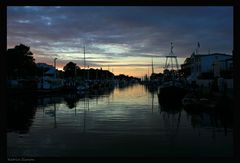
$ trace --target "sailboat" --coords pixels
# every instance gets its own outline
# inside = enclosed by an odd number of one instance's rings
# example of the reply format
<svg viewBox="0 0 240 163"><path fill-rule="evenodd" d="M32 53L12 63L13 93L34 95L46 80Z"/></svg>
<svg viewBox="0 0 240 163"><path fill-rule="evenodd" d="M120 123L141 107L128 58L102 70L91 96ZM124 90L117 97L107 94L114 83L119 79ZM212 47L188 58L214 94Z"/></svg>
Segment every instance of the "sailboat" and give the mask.
<svg viewBox="0 0 240 163"><path fill-rule="evenodd" d="M163 75L163 81L158 90L158 95L160 103L170 105L181 105L181 100L187 92L184 86L184 82L181 78L179 74L178 67L179 67L178 64L177 57L173 52L173 44L171 41L171 50L169 54L169 55L166 56L166 60Z"/></svg>

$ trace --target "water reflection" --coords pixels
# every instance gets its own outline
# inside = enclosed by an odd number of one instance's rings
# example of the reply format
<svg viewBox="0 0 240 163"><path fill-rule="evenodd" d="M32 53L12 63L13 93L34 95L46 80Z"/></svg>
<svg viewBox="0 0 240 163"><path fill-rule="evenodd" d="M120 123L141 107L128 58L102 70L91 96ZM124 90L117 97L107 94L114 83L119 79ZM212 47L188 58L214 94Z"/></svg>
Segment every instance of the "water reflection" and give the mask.
<svg viewBox="0 0 240 163"><path fill-rule="evenodd" d="M165 113L169 116L173 114L179 115L178 116L177 120L178 119L177 123L179 122L181 118L181 114L183 111L186 112L188 117L190 117L191 126L194 128L201 127L208 127L219 128L223 127L225 131L225 134L227 134L227 128L233 129L233 107L234 109L233 102L227 97L223 97L214 109L204 110L192 108L184 108L182 105L181 101L173 101L169 104L169 99L166 103L163 99L159 98L158 97L159 108L160 114ZM145 90L149 92L151 95L152 103L152 107L153 109L154 98L157 94L157 89L158 88L154 87L144 86Z"/></svg>
<svg viewBox="0 0 240 163"><path fill-rule="evenodd" d="M218 110L204 111L195 112L191 110L187 110L180 105L170 106L166 105L157 97L157 88L151 88L140 85L130 85L90 92L83 94L72 93L55 96L21 97L9 98L8 104L8 155L11 156L70 156L160 156L192 155L204 154L215 155L223 154L227 155L231 154L232 129L231 114L224 116L226 110L222 108ZM25 135L19 139L18 133ZM217 149L216 153L212 152Z"/></svg>
<svg viewBox="0 0 240 163"><path fill-rule="evenodd" d="M7 114L7 131L9 132L14 131L20 133L26 133L29 131L29 127L32 125L33 121L36 111L36 98L34 98L27 96L21 96L19 97L12 97L7 99L7 107L8 105Z"/></svg>
<svg viewBox="0 0 240 163"><path fill-rule="evenodd" d="M86 107L88 111L89 109L89 100L92 99L96 99L96 104L98 104L99 97L100 98L104 96L110 96L114 89L114 88L109 87L111 88L104 89L100 89L97 91L88 92L85 94L80 94L82 95L72 92L73 93L55 95L37 96L24 95L22 96L13 96L9 97L7 102L8 106L7 113L7 126L8 132L13 132L22 133L20 134L28 133L31 126L34 120L37 108L42 108L43 112L43 116L45 114L51 117L53 117L54 124L54 128L58 127L57 126L57 104L60 104L65 103L68 108L71 109L75 108L75 115L77 114L76 110L77 104L80 100L84 100L84 118L86 113L85 114ZM51 108L49 111L49 109L45 111L45 108Z"/></svg>
<svg viewBox="0 0 240 163"><path fill-rule="evenodd" d="M74 93L67 95L64 99L64 100L66 103L69 109L72 109L76 107L76 102L79 101L80 97L81 96L79 96L75 93Z"/></svg>

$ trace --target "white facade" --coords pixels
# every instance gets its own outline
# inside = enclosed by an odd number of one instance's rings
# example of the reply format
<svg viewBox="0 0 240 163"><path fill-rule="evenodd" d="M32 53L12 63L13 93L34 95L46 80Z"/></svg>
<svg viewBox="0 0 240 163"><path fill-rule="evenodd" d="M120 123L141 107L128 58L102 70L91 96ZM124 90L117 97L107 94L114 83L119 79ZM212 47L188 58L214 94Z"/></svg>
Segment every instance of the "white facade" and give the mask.
<svg viewBox="0 0 240 163"><path fill-rule="evenodd" d="M228 60L232 58L232 55L228 55L224 54L214 53L215 54L201 55L194 55L194 54L190 57L191 67L191 75L189 78L193 79L197 79L198 76L202 73L213 72L214 74L214 76L219 77L220 75L220 70L226 70L228 67L228 62L225 61Z"/></svg>
<svg viewBox="0 0 240 163"><path fill-rule="evenodd" d="M56 79L51 77L45 76L45 78L44 76L42 80L41 78L41 80L38 84L38 89L55 89L60 88L64 86L64 81L61 79Z"/></svg>
<svg viewBox="0 0 240 163"><path fill-rule="evenodd" d="M39 65L38 63L38 66L44 68L48 68L48 71L44 72L42 77L41 78L39 83L38 84L38 89L54 89L59 88L63 86L64 86L64 81L62 79L58 79L56 76L57 71L53 66L45 64L40 63Z"/></svg>

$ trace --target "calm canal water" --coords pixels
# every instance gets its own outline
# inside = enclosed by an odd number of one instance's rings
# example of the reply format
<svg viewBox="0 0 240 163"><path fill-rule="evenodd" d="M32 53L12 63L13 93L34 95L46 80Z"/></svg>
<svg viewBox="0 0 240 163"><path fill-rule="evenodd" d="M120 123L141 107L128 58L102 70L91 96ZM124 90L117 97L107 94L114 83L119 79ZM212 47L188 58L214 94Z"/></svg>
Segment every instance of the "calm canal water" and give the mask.
<svg viewBox="0 0 240 163"><path fill-rule="evenodd" d="M186 112L183 107L175 108L163 108L159 102L156 91L151 91L142 85L134 85L123 88L114 88L93 93L85 97L74 94L69 94L54 96L42 96L36 97L30 96L10 97L8 103L8 118L7 149L8 157L55 157L108 156L160 156L158 157L171 156L182 157L194 156L233 157L233 134L231 116L219 110L197 112L197 113Z"/></svg>

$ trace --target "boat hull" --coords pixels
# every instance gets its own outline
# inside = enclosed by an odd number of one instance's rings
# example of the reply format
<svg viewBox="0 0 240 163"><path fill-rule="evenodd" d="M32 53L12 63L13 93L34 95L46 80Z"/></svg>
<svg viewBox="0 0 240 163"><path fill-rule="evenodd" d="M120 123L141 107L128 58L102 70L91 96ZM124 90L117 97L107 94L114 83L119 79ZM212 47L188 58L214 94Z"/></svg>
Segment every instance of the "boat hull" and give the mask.
<svg viewBox="0 0 240 163"><path fill-rule="evenodd" d="M177 106L182 105L181 100L183 99L187 92L186 89L180 87L174 86L168 86L166 87L160 87L158 94L158 96L160 104L165 105L173 106Z"/></svg>

